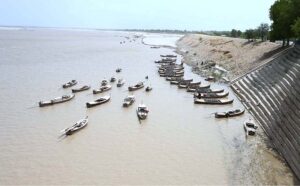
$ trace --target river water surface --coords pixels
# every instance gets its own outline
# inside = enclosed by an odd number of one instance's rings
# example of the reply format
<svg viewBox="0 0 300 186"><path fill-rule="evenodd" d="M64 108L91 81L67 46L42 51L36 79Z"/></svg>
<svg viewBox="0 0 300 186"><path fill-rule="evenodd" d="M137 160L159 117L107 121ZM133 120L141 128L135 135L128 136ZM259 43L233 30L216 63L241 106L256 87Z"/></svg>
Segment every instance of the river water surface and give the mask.
<svg viewBox="0 0 300 186"><path fill-rule="evenodd" d="M243 107L226 85L213 83L212 88L223 88L230 93L229 98L234 98L235 102L231 105L224 106L194 105L192 95L171 85L157 74L157 65L152 61L160 59L160 54L173 54L173 49L167 48L152 49L147 45L143 45L141 37L134 40L134 33L87 30L83 31L77 30L30 29L24 30L0 30L0 37L0 111L0 185L17 184L29 185L38 184L106 184L112 185L129 184L159 185L174 184L181 185L204 184L291 184L293 180L292 175L286 165L278 159L276 153L266 147L263 133L260 128L257 137L246 138L241 124L251 116L247 113L235 119L215 119L211 113L236 108ZM114 83L112 90L101 95L111 94L111 99L109 103L89 109L84 104L101 96L91 94L91 90L78 93L72 101L44 108L36 107L38 101L50 99L68 93L72 90L60 88L62 84L76 78L80 85L90 85L96 89L103 78L109 78L113 76L126 79L125 87L117 88ZM153 86L153 91L148 93L143 90L139 90L133 93L136 97L136 102L129 108L122 108L122 101L128 93L127 86L144 80L146 85ZM89 126L68 138L60 138L60 130L64 129L85 116L89 116ZM159 39L158 35L147 34L145 42L149 44L174 45L169 43L175 39L163 36ZM136 115L136 106L142 102L151 109L147 119L140 124ZM186 77L204 81L201 77L192 73L190 67L185 67ZM121 67L123 71L117 74L115 72L116 67ZM144 79L147 74L150 80Z"/></svg>

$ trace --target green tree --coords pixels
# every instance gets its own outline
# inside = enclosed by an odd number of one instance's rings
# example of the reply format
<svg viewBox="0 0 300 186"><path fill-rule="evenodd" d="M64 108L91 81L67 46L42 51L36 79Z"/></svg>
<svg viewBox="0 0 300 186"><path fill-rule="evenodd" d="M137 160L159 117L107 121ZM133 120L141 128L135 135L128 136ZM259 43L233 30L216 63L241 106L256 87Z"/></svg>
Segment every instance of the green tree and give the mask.
<svg viewBox="0 0 300 186"><path fill-rule="evenodd" d="M231 37L237 37L237 30L233 29L232 30L230 34Z"/></svg>
<svg viewBox="0 0 300 186"><path fill-rule="evenodd" d="M242 36L242 32L243 31L239 30L237 32L237 37L241 37Z"/></svg>
<svg viewBox="0 0 300 186"><path fill-rule="evenodd" d="M248 41L253 41L253 40L255 37L255 30L253 29L249 29L245 31L245 36L247 40L248 38Z"/></svg>
<svg viewBox="0 0 300 186"><path fill-rule="evenodd" d="M259 27L257 29L257 33L259 37L260 37L262 41L265 41L267 37L269 30L269 25L266 23L261 23Z"/></svg>
<svg viewBox="0 0 300 186"><path fill-rule="evenodd" d="M293 31L292 30L292 26L297 18L298 17L300 17L300 1L298 0L278 0L271 6L270 11L270 18L273 22L271 26L271 32L270 34L271 40L278 40L282 39L283 41L283 45L285 45L285 39L287 42L287 46L289 43L289 39L295 36Z"/></svg>
<svg viewBox="0 0 300 186"><path fill-rule="evenodd" d="M298 17L298 18L292 26L292 30L296 38L300 39L300 17Z"/></svg>

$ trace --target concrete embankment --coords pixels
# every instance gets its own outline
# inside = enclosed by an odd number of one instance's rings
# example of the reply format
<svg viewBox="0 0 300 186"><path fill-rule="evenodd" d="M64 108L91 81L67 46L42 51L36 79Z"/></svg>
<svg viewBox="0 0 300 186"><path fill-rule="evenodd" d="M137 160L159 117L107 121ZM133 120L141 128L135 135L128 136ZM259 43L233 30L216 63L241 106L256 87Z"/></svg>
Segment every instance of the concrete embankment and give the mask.
<svg viewBox="0 0 300 186"><path fill-rule="evenodd" d="M300 178L300 97L300 45L298 44L286 51L281 55L262 66L237 79L232 82L231 86L245 106L260 124L278 152L282 155L297 177Z"/></svg>

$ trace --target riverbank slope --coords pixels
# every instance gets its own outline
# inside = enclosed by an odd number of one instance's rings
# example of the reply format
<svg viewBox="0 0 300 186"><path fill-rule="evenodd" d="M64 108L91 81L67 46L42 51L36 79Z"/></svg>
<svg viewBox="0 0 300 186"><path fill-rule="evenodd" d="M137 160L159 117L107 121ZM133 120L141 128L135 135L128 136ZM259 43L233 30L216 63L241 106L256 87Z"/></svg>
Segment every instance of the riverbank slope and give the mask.
<svg viewBox="0 0 300 186"><path fill-rule="evenodd" d="M239 76L247 72L264 63L268 59L275 54L282 50L280 45L275 43L269 42L250 42L245 39L235 38L216 36L211 36L200 34L188 34L180 39L177 43L178 48L178 52L184 56L184 62L192 66L196 67L196 71L202 75L214 75L212 69L206 66L216 65L222 69L229 71L221 74L226 77L230 80Z"/></svg>

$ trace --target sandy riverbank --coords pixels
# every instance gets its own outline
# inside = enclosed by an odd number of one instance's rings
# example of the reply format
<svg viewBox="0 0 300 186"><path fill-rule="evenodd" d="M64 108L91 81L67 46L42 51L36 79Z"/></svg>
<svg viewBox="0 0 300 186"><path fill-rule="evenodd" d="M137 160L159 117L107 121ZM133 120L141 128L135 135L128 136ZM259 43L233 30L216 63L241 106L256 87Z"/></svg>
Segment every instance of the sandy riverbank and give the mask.
<svg viewBox="0 0 300 186"><path fill-rule="evenodd" d="M194 70L203 75L211 75L213 74L212 70L205 70L206 64L215 64L220 67L225 69L229 72L222 74L230 80L237 77L262 64L273 54L279 51L281 46L275 43L267 42L249 42L245 39L234 38L215 36L211 36L199 34L190 34L181 38L177 43L178 48L178 52L184 56L184 62L195 67Z"/></svg>

